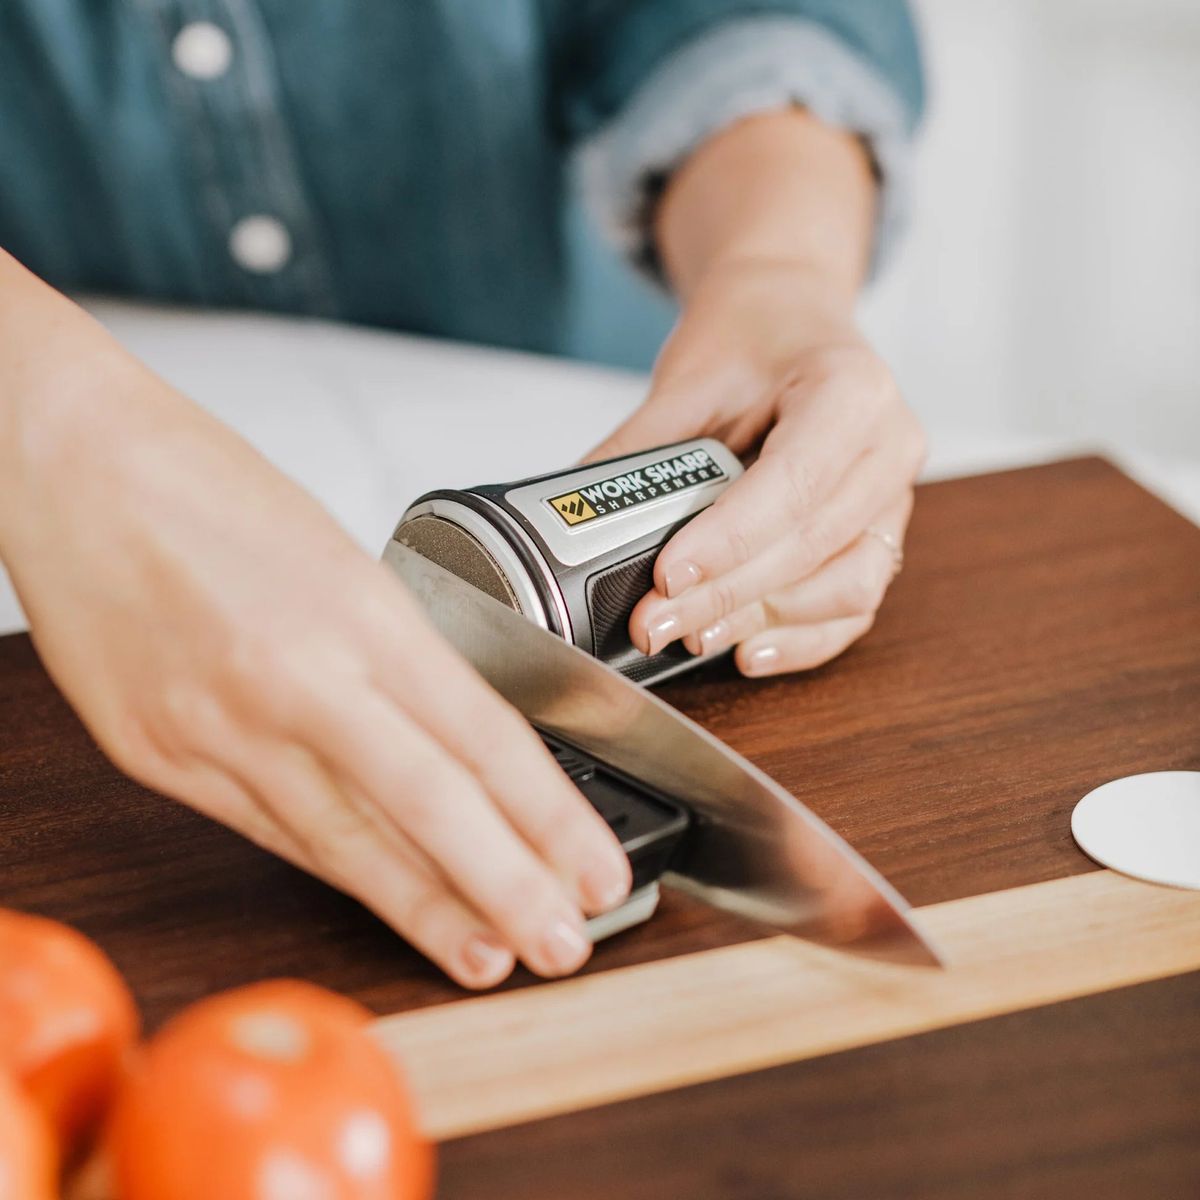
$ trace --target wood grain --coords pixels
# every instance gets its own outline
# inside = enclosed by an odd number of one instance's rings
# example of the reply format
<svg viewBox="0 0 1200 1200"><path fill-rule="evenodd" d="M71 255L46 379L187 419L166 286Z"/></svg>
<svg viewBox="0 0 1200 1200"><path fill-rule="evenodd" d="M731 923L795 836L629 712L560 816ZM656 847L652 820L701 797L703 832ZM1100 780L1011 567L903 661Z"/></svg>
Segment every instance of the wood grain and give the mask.
<svg viewBox="0 0 1200 1200"><path fill-rule="evenodd" d="M1102 871L922 908L918 921L945 953L947 969L894 966L780 936L502 995L387 1017L376 1023L376 1035L400 1063L415 1092L419 1117L431 1137L452 1137L914 1034L1200 968L1200 893L1159 887Z"/></svg>
<svg viewBox="0 0 1200 1200"><path fill-rule="evenodd" d="M439 1200L612 1200L962 1200L1196 1200L1200 1195L1200 974L1191 974L677 1090L449 1142L441 1147Z"/></svg>
<svg viewBox="0 0 1200 1200"><path fill-rule="evenodd" d="M129 781L105 760L46 677L26 636L0 638L0 905L38 911L77 926L104 946L129 980L150 1030L189 1002L220 989L276 976L300 976L351 995L380 1014L458 999L465 994L357 903L210 821ZM679 895L668 894L652 924L603 945L591 971L756 937L758 930ZM507 987L528 986L533 977L519 972Z"/></svg>
<svg viewBox="0 0 1200 1200"><path fill-rule="evenodd" d="M716 673L666 685L664 695L769 772L828 820L914 903L922 905L1093 869L1069 837L1069 813L1081 795L1107 780L1144 770L1200 769L1200 530L1101 459L1092 458L933 484L920 488L904 565L870 634L835 663L802 677L754 684Z"/></svg>
<svg viewBox="0 0 1200 1200"><path fill-rule="evenodd" d="M667 697L772 772L844 833L915 902L924 904L1092 870L1070 840L1067 817L1077 797L1104 779L1141 770L1200 767L1200 531L1100 460L1090 459L922 487L905 565L874 631L854 650L822 670L792 679L751 683L718 666L670 684ZM40 668L27 637L0 638L0 904L39 910L74 923L99 940L126 971L151 1028L186 1002L219 988L273 975L298 974L353 995L381 1014L461 998L461 993L357 905L202 818L129 782L104 760ZM744 941L758 930L672 895L653 922L598 948L591 972Z"/></svg>
<svg viewBox="0 0 1200 1200"><path fill-rule="evenodd" d="M908 546L908 561L871 635L835 664L795 679L750 683L717 665L667 686L668 698L778 776L923 906L1052 880L1097 887L1101 878L1069 839L1068 813L1079 796L1101 781L1135 771L1200 767L1200 532L1105 463L1091 459L922 487ZM458 1140L446 1148L443 1195L555 1200L604 1196L719 1198L1006 1200L1085 1195L1091 1200L1175 1200L1200 1195L1196 1103L1200 1035L1195 974L876 1044ZM227 831L127 781L105 762L39 667L27 637L0 638L0 903L50 913L98 938L129 978L151 1028L184 1004L217 989L268 976L298 975L355 996L382 1014L462 999L463 995L354 902L264 854ZM736 945L775 971L776 947L748 945L757 930L675 896L651 923L598 948L590 974ZM1146 969L1142 941L1110 944L1087 970ZM912 1028L923 1027L925 997L910 997ZM608 1048L615 1059L630 1054L619 1036ZM1038 961L1053 982L1057 964ZM1085 984L1073 974L1062 993Z"/></svg>

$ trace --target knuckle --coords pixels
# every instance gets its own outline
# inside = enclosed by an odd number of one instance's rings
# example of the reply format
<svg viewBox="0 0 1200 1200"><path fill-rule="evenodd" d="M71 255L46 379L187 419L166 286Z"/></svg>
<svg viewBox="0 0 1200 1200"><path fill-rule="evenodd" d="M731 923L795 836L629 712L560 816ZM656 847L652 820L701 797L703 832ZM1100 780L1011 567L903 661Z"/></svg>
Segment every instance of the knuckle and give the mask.
<svg viewBox="0 0 1200 1200"><path fill-rule="evenodd" d="M730 522L725 535L731 561L734 566L743 565L750 560L753 554L753 544L751 532L743 519Z"/></svg>
<svg viewBox="0 0 1200 1200"><path fill-rule="evenodd" d="M192 747L201 748L219 744L221 727L220 706L209 690L191 681L172 681L161 690L154 726L154 732L160 748L173 755L177 755Z"/></svg>
<svg viewBox="0 0 1200 1200"><path fill-rule="evenodd" d="M540 743L527 723L508 702L484 694L470 708L469 727L472 747L479 761L487 764L519 755L527 756L531 751L540 750Z"/></svg>
<svg viewBox="0 0 1200 1200"><path fill-rule="evenodd" d="M864 391L871 396L879 409L883 409L895 404L900 400L900 393L895 378L885 362L878 355L871 353L863 357L861 364L863 377Z"/></svg>
<svg viewBox="0 0 1200 1200"><path fill-rule="evenodd" d="M793 623L793 598L791 589L786 589L764 598L756 608L759 610L752 624L748 624L744 630L739 630L739 641L745 641L750 637L768 627L786 627Z"/></svg>
<svg viewBox="0 0 1200 1200"><path fill-rule="evenodd" d="M469 749L470 761L480 764L485 774L490 766L511 756L513 752L513 739L516 734L502 709L498 711L496 706L481 702L476 698L467 702L457 715L461 724L455 731Z"/></svg>
<svg viewBox="0 0 1200 1200"><path fill-rule="evenodd" d="M521 827L526 839L539 855L548 861L561 861L570 853L579 824L581 796L572 794L573 785L567 784L571 791L564 789L565 795L557 794L522 817Z"/></svg>
<svg viewBox="0 0 1200 1200"><path fill-rule="evenodd" d="M305 838L317 862L323 869L339 879L357 879L361 877L365 852L375 835L357 809L348 803L331 804L321 816L319 829L311 831Z"/></svg>
<svg viewBox="0 0 1200 1200"><path fill-rule="evenodd" d="M122 713L106 723L98 738L111 761L126 775L148 786L156 786L165 757L159 739L151 735L143 719L131 713Z"/></svg>
<svg viewBox="0 0 1200 1200"><path fill-rule="evenodd" d="M614 842L614 835L602 819L581 795L573 798L562 814L562 819L545 833L546 843L545 859L573 876L576 883L580 883L587 866L609 853L609 843Z"/></svg>
<svg viewBox="0 0 1200 1200"><path fill-rule="evenodd" d="M728 623L730 632L729 643L735 644L746 640L767 628L769 624L782 623L776 605L774 597L768 596L740 609Z"/></svg>
<svg viewBox="0 0 1200 1200"><path fill-rule="evenodd" d="M873 601L864 611L864 615L874 615L880 608L896 574L895 564L890 560L882 562L876 568L872 589Z"/></svg>
<svg viewBox="0 0 1200 1200"><path fill-rule="evenodd" d="M711 602L710 609L710 614L713 620L720 620L733 614L737 608L737 596L735 586L727 579L718 579L711 584L710 595Z"/></svg>
<svg viewBox="0 0 1200 1200"><path fill-rule="evenodd" d="M217 687L242 709L250 708L267 719L282 724L290 720L295 711L297 694L305 685L296 654L287 652L271 637L257 633L240 633L232 636L215 657L212 670Z"/></svg>
<svg viewBox="0 0 1200 1200"><path fill-rule="evenodd" d="M793 454L784 453L779 456L780 471L784 496L785 511L794 519L799 520L808 514L814 504L817 493L816 481L810 468L800 459Z"/></svg>
<svg viewBox="0 0 1200 1200"><path fill-rule="evenodd" d="M416 881L400 907L397 920L400 931L413 942L427 946L440 945L444 940L448 911L448 897L446 891L433 880Z"/></svg>
<svg viewBox="0 0 1200 1200"><path fill-rule="evenodd" d="M455 837L461 837L461 826L466 817L477 812L477 802L483 799L477 782L436 743L422 739L406 746L403 754L391 754L379 762L373 773L372 801L398 823L402 830L420 844L445 841L446 836L453 828Z"/></svg>
<svg viewBox="0 0 1200 1200"><path fill-rule="evenodd" d="M826 345L806 353L788 372L783 381L783 390L788 392L799 391L809 392L818 390L835 381L845 370L850 361L844 347Z"/></svg>
<svg viewBox="0 0 1200 1200"><path fill-rule="evenodd" d="M885 585L880 575L870 568L864 568L853 575L847 583L844 597L845 605L850 612L857 614L866 614L873 613L881 602Z"/></svg>
<svg viewBox="0 0 1200 1200"><path fill-rule="evenodd" d="M547 873L534 868L518 868L513 871L505 887L500 889L489 905L488 918L499 928L509 932L522 943L525 950L530 949L542 931L557 915L561 902L560 890Z"/></svg>
<svg viewBox="0 0 1200 1200"><path fill-rule="evenodd" d="M452 819L455 803L449 789L440 783L435 772L423 763L407 763L389 772L387 793L376 798L394 814L403 830L419 841L427 840L443 821Z"/></svg>
<svg viewBox="0 0 1200 1200"><path fill-rule="evenodd" d="M243 631L238 631L230 634L212 658L214 675L225 685L238 690L257 687L263 675L268 671L271 654L268 641L260 634Z"/></svg>
<svg viewBox="0 0 1200 1200"><path fill-rule="evenodd" d="M888 412L894 401L894 391L889 377L882 373L869 368L861 374L859 385L854 391L853 410L865 424L878 426Z"/></svg>
<svg viewBox="0 0 1200 1200"><path fill-rule="evenodd" d="M831 533L823 522L816 520L810 520L796 533L796 564L800 577L804 576L826 561L830 555L832 538Z"/></svg>

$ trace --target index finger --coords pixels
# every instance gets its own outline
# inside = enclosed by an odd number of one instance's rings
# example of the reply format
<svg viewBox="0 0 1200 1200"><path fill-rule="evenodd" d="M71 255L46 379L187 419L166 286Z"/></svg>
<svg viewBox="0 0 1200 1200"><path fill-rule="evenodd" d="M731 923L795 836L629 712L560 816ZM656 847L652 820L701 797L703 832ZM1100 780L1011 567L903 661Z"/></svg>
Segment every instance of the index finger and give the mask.
<svg viewBox="0 0 1200 1200"><path fill-rule="evenodd" d="M424 727L453 757L468 768L528 844L548 864L586 911L606 911L626 898L631 882L629 861L616 835L560 768L533 728L419 614L411 612L401 628L393 611L388 628L379 630L381 657L395 669L377 671L376 685ZM420 654L413 654L412 640L420 639Z"/></svg>
<svg viewBox="0 0 1200 1200"><path fill-rule="evenodd" d="M710 506L675 534L657 557L654 570L655 588L670 599L702 580L713 580L750 561L804 520L814 506L830 493L868 445L861 432L863 423L861 406L850 403L840 387L825 386L811 393L794 410L786 413L768 435L758 460Z"/></svg>

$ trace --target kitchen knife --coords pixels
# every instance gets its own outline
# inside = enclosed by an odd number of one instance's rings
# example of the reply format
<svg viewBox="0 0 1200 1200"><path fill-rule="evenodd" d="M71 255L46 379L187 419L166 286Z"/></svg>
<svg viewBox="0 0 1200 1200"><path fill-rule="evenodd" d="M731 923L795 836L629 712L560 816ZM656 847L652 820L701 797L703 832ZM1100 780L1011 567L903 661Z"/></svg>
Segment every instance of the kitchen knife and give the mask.
<svg viewBox="0 0 1200 1200"><path fill-rule="evenodd" d="M913 924L909 906L891 885L829 827L767 775L671 706L582 650L547 631L394 539L385 548L383 559L418 598L434 624L487 681L535 727L561 737L621 771L684 803L697 819L681 855L661 880L714 906L773 929L905 963L938 966L940 957Z"/></svg>

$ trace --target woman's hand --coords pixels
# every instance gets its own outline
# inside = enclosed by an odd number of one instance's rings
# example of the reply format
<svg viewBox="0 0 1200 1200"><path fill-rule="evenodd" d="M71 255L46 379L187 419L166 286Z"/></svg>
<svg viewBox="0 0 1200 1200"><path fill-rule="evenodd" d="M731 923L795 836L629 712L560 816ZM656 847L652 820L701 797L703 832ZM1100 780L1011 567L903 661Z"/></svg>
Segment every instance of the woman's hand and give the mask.
<svg viewBox="0 0 1200 1200"><path fill-rule="evenodd" d="M508 975L517 956L539 974L557 975L577 969L590 953L581 916L620 903L630 887L629 864L616 839L553 761L532 729L442 641L400 583L356 546L318 505L235 436L120 351L87 319L30 290L29 298L49 311L32 336L65 329L53 371L18 367L22 389L0 414L0 550L14 579L44 663L105 751L134 778L216 818L357 897L465 986L488 986Z"/></svg>
<svg viewBox="0 0 1200 1200"><path fill-rule="evenodd" d="M812 667L834 657L867 630L897 568L925 443L916 419L901 399L892 377L855 328L853 308L871 244L875 190L872 163L860 140L793 108L742 120L703 144L673 177L658 210L654 233L665 270L683 300L683 314L657 362L648 400L592 457L603 458L706 434L717 437L743 456L759 448L758 460L710 507L673 536L657 558L654 590L637 605L630 620L631 639L648 654L679 638L695 653L713 653L737 645L736 663L746 674L763 675Z"/></svg>
<svg viewBox="0 0 1200 1200"><path fill-rule="evenodd" d="M842 312L822 299L820 279L794 264L754 260L727 264L709 274L692 294L679 325L664 348L645 404L593 454L603 458L707 434L743 454L762 444L759 456L742 478L670 540L655 562L655 589L635 607L629 626L633 643L649 655L680 638L693 653L711 654L736 646L736 663L745 675L765 675L813 667L835 656L869 629L897 565L925 447L920 428L885 367Z"/></svg>

